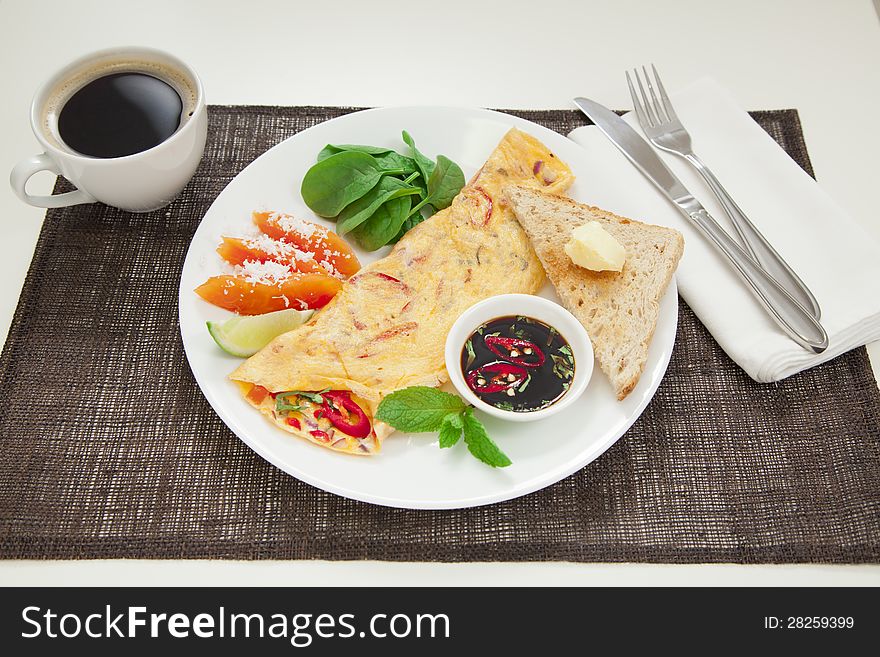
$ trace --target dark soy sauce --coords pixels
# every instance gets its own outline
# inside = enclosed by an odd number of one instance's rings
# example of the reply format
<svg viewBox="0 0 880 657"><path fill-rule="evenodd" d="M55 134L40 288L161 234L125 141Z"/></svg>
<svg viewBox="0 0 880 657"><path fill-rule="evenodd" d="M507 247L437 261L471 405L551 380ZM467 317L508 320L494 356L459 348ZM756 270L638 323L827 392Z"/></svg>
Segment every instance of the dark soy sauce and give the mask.
<svg viewBox="0 0 880 657"><path fill-rule="evenodd" d="M76 92L65 104L59 115L58 126L60 137L70 148L84 155L99 158L115 158L142 152L158 145L170 137L180 126L183 103L177 91L170 85L154 76L138 72L109 74L95 79Z"/></svg>
<svg viewBox="0 0 880 657"><path fill-rule="evenodd" d="M517 412L529 412L543 409L558 401L569 389L576 368L570 344L556 329L536 319L523 316L505 316L490 321L478 328L466 341L461 354L461 368L468 386L483 401L499 409Z"/></svg>

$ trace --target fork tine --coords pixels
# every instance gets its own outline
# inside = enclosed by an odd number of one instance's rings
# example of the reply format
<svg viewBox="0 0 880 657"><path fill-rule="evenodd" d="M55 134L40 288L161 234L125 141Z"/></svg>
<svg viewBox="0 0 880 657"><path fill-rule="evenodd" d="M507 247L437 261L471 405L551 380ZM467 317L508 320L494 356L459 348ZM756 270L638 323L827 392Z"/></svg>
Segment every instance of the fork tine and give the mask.
<svg viewBox="0 0 880 657"><path fill-rule="evenodd" d="M643 86L641 77L639 74L637 69L634 69L634 76L638 85L641 96L645 109L646 115L649 120L649 125L652 127L659 125L660 121L655 115L651 106L648 100L648 97Z"/></svg>
<svg viewBox="0 0 880 657"><path fill-rule="evenodd" d="M648 119L643 106L634 87L628 70L625 73L627 82L639 123L643 126L650 125L650 121Z"/></svg>
<svg viewBox="0 0 880 657"><path fill-rule="evenodd" d="M673 121L677 120L677 116L657 71L655 66L651 64L654 77L657 86L662 100L664 110L669 120Z"/></svg>
<svg viewBox="0 0 880 657"><path fill-rule="evenodd" d="M653 109L656 114L658 121L658 125L669 121L668 116L662 110L662 105L655 92L652 84L651 77L648 73L646 67L642 65L642 69L648 89L651 99Z"/></svg>

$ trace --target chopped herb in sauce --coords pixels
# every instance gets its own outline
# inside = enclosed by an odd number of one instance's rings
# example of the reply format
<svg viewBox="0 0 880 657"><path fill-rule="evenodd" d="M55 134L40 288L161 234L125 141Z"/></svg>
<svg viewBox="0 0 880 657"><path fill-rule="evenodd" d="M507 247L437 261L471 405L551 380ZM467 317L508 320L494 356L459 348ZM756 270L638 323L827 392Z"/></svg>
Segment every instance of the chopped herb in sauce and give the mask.
<svg viewBox="0 0 880 657"><path fill-rule="evenodd" d="M560 399L567 391L573 378L575 365L571 347L556 329L536 319L517 315L496 318L476 329L466 342L462 350L460 362L467 384L483 401L499 409L517 412L529 412L546 408Z"/></svg>

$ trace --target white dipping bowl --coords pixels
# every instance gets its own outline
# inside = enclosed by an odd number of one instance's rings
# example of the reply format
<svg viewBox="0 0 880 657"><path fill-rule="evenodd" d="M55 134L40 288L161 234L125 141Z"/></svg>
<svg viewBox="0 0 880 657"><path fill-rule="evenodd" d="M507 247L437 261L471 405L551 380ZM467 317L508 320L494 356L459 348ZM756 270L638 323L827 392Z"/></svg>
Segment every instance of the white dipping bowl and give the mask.
<svg viewBox="0 0 880 657"><path fill-rule="evenodd" d="M462 397L476 408L500 419L522 422L536 421L557 413L577 401L587 387L593 372L594 358L592 344L584 327L572 314L558 304L542 297L524 294L504 294L488 298L472 306L459 316L448 334L445 345L445 363L451 382ZM526 412L518 412L499 409L481 400L467 385L461 366L461 353L467 340L477 328L497 318L516 315L529 317L540 321L556 329L571 347L575 365L573 380L568 390L558 401L543 409Z"/></svg>

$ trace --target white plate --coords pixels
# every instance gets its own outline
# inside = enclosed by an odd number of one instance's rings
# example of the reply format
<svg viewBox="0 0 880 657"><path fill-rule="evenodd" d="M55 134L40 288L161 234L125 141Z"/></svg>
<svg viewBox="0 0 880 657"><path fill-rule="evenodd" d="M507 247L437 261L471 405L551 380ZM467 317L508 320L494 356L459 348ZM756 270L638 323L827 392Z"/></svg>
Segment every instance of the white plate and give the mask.
<svg viewBox="0 0 880 657"><path fill-rule="evenodd" d="M192 290L223 267L215 250L222 234L237 236L250 230L250 214L253 209L276 209L318 221L299 196L300 181L326 143L357 143L392 147L404 152L399 133L405 128L414 137L420 150L432 157L442 153L460 164L467 179L477 170L510 127L517 127L539 138L578 174L590 157L586 150L555 132L519 118L483 109L409 107L368 110L347 115L302 131L261 155L237 176L215 200L195 234L187 255L181 278L179 314L183 345L198 385L217 414L244 443L275 466L309 484L345 497L392 507L436 509L470 507L511 499L543 488L582 468L607 450L637 419L658 387L671 355L677 326L677 291L674 281L662 301L660 315L645 371L636 389L622 402L617 401L605 376L597 369L579 403L550 418L536 423L511 423L481 414L489 433L514 463L505 469L492 469L473 458L463 445L441 451L436 434L393 434L376 457L362 458L335 453L282 432L246 403L227 376L241 361L220 351L208 333L204 322L226 318L230 314L201 300ZM357 253L363 264L384 256L388 247L373 254ZM570 190L571 197L586 202L577 183ZM548 284L541 295L556 299Z"/></svg>

